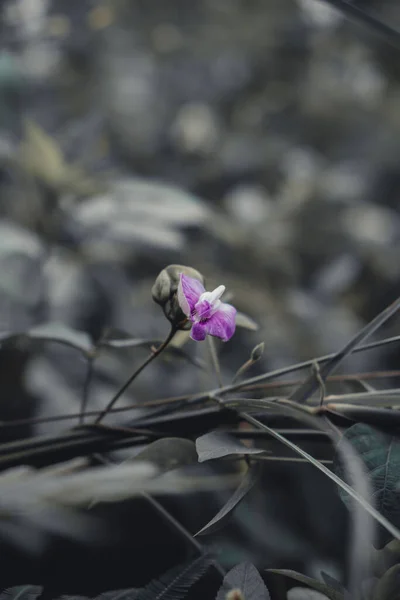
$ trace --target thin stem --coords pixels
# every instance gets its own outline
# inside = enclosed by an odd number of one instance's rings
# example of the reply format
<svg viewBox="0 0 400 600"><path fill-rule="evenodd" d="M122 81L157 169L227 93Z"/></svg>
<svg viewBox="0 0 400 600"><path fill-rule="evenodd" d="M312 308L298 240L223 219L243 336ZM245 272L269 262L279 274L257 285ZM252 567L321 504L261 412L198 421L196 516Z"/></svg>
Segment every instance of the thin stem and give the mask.
<svg viewBox="0 0 400 600"><path fill-rule="evenodd" d="M237 371L232 380L232 384L235 384L238 380L254 363L255 362L251 359L253 358L249 358Z"/></svg>
<svg viewBox="0 0 400 600"><path fill-rule="evenodd" d="M25 425L32 425L44 423L49 423L61 421L72 420L79 418L81 412L47 417L42 417L21 419L17 419L10 421L0 421L0 428L18 427ZM400 370L393 370L391 371L382 371L328 376L326 381L331 382L336 382L357 381L361 378L365 380L370 380L384 378L400 377ZM171 404L188 400L198 395L196 394L188 395L184 395L152 400L139 407L137 405L125 406L111 409L109 412L114 414L128 412L139 409ZM303 380L295 380L291 381L283 381L269 382L247 385L245 381L241 391L268 390L272 390L278 388L288 388L302 384ZM101 411L97 410L84 412L86 416L97 417ZM336 403L342 396L335 396L329 395L330 402L333 398ZM343 397L347 398L347 394Z"/></svg>
<svg viewBox="0 0 400 600"><path fill-rule="evenodd" d="M95 424L99 424L102 420L109 412L117 401L141 372L156 358L157 358L168 345L174 336L177 330L173 325L167 337L161 345L150 354L140 366L129 378L125 383L118 391L110 401L103 411L99 415L95 421Z"/></svg>
<svg viewBox="0 0 400 600"><path fill-rule="evenodd" d="M94 356L89 356L87 362L87 366L84 383L80 414L79 415L79 423L81 426L84 422L85 413L88 403L90 386L93 374L94 368Z"/></svg>
<svg viewBox="0 0 400 600"><path fill-rule="evenodd" d="M210 352L211 359L212 363L215 373L217 381L219 387L222 387L222 381L220 365L218 356L216 348L215 341L212 337L208 336L207 340Z"/></svg>

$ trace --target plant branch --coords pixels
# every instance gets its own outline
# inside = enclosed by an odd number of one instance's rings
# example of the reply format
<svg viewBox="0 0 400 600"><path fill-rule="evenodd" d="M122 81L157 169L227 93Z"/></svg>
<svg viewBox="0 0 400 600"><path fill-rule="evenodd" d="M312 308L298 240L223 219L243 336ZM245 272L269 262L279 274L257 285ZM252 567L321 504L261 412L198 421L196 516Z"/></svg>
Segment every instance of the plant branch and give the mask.
<svg viewBox="0 0 400 600"><path fill-rule="evenodd" d="M153 351L151 353L140 366L129 378L113 397L105 408L98 416L95 421L95 424L99 424L106 415L107 415L114 405L127 389L140 373L154 360L163 352L173 338L177 330L173 325L167 337L161 345Z"/></svg>

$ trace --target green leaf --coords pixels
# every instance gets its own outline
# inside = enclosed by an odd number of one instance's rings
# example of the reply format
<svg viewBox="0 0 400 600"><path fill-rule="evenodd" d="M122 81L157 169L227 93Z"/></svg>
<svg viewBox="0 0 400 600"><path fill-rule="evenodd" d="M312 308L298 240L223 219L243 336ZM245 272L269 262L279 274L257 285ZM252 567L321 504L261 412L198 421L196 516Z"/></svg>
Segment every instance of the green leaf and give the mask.
<svg viewBox="0 0 400 600"><path fill-rule="evenodd" d="M378 582L374 590L373 600L400 600L400 563L390 568L385 574Z"/></svg>
<svg viewBox="0 0 400 600"><path fill-rule="evenodd" d="M376 508L384 516L396 527L400 527L400 493L398 488L400 479L400 438L390 435L363 423L357 423L348 429L344 435L358 453L363 461L370 477L373 489ZM349 506L349 497L344 491L340 490L341 499ZM337 460L335 470L340 476L341 466Z"/></svg>
<svg viewBox="0 0 400 600"><path fill-rule="evenodd" d="M206 573L211 563L209 557L203 555L195 560L173 568L169 570L158 579L153 580L143 588L140 589L139 593L134 600L183 600L187 595L191 587Z"/></svg>
<svg viewBox="0 0 400 600"><path fill-rule="evenodd" d="M162 472L163 472L183 466L197 463L197 455L194 442L183 438L176 438L170 437L157 440L146 446L147 447L134 457L133 461L145 462L149 462L153 464Z"/></svg>
<svg viewBox="0 0 400 600"><path fill-rule="evenodd" d="M239 486L221 509L201 530L196 533L194 537L211 533L220 528L225 522L235 508L253 487L258 480L261 473L261 465L256 463L249 467Z"/></svg>
<svg viewBox="0 0 400 600"><path fill-rule="evenodd" d="M267 569L268 572L284 576L291 579L304 584L313 589L326 595L329 600L344 600L344 595L326 584L316 579L311 578L307 576L292 570L282 569Z"/></svg>
<svg viewBox="0 0 400 600"><path fill-rule="evenodd" d="M43 588L39 586L31 585L26 585L24 586L17 586L10 588L4 590L0 595L0 600L36 600L41 593Z"/></svg>
<svg viewBox="0 0 400 600"><path fill-rule="evenodd" d="M204 462L210 460L232 455L247 455L263 453L263 450L246 446L239 440L223 432L218 431L214 431L201 436L196 441L196 448L199 462Z"/></svg>
<svg viewBox="0 0 400 600"><path fill-rule="evenodd" d="M224 578L223 583L217 594L216 600L225 600L228 592L233 589L239 589L242 593L245 600L270 600L270 595L266 586L256 567L251 562L244 562L234 567Z"/></svg>

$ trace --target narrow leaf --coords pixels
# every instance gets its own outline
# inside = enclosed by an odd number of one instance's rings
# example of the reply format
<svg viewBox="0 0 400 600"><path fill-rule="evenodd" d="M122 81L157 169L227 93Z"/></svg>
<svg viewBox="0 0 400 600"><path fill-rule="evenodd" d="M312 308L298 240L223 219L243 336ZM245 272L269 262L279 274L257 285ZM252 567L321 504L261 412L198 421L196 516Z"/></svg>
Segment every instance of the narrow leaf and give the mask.
<svg viewBox="0 0 400 600"><path fill-rule="evenodd" d="M223 432L218 431L214 431L197 438L196 443L196 448L199 462L203 462L231 455L247 455L263 453L263 450L250 447L248 447L239 440Z"/></svg>
<svg viewBox="0 0 400 600"><path fill-rule="evenodd" d="M236 314L236 324L239 328L240 327L254 331L257 331L259 328L258 324L252 319L247 315L243 314L245 313L238 312Z"/></svg>
<svg viewBox="0 0 400 600"><path fill-rule="evenodd" d="M353 4L347 0L326 0L329 4L342 12L349 19L364 26L380 37L385 41L395 47L400 49L400 32L372 16L361 8Z"/></svg>
<svg viewBox="0 0 400 600"><path fill-rule="evenodd" d="M289 447L295 452L304 458L310 463L325 474L329 478L356 500L372 516L395 538L400 539L400 530L396 527L383 515L370 504L357 492L327 467L291 441L273 429L246 413L240 413L243 418L257 427L269 432L271 436L280 441L285 445Z"/></svg>
<svg viewBox="0 0 400 600"><path fill-rule="evenodd" d="M206 556L201 556L195 560L173 568L169 570L158 579L152 581L138 592L140 593L135 598L135 600L183 600L187 595L190 589L207 571L211 563L210 559Z"/></svg>
<svg viewBox="0 0 400 600"><path fill-rule="evenodd" d="M270 600L270 595L266 586L261 576L255 566L247 561L234 567L224 578L223 583L217 594L216 600L226 600L226 596L229 591L233 589L239 589L246 600Z"/></svg>
<svg viewBox="0 0 400 600"><path fill-rule="evenodd" d="M320 379L325 380L328 375L342 363L344 359L352 353L354 349L369 337L391 317L400 309L400 298L399 298L383 311L354 336L348 343L327 362L320 368ZM289 399L300 404L305 402L312 394L316 392L320 384L316 376L313 372L299 388L298 388L290 395Z"/></svg>
<svg viewBox="0 0 400 600"><path fill-rule="evenodd" d="M140 589L134 588L128 588L130 589L117 590L105 592L96 597L94 600L136 600L139 593Z"/></svg>
<svg viewBox="0 0 400 600"><path fill-rule="evenodd" d="M345 589L342 583L327 573L321 570L320 574L326 585L340 593L344 594L345 593Z"/></svg>
<svg viewBox="0 0 400 600"><path fill-rule="evenodd" d="M268 572L280 575L304 584L313 589L324 594L331 600L344 600L344 595L326 584L316 579L311 578L307 576L292 570L282 569L268 569Z"/></svg>
<svg viewBox="0 0 400 600"><path fill-rule="evenodd" d="M248 469L240 484L224 506L221 509L201 530L196 533L194 537L211 533L222 527L233 511L240 502L254 486L258 480L261 473L261 466L258 464L253 464Z"/></svg>

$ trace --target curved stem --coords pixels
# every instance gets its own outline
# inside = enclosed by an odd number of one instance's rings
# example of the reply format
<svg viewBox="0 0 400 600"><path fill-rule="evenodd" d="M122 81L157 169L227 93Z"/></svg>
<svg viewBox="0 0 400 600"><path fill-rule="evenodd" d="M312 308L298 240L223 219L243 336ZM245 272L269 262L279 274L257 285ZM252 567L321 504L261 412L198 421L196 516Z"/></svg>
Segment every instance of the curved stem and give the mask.
<svg viewBox="0 0 400 600"><path fill-rule="evenodd" d="M113 397L105 408L98 416L94 423L99 424L112 408L117 401L136 378L144 369L150 363L161 354L161 353L168 345L174 336L177 330L173 325L167 337L161 345L153 351L151 353L140 366L129 378Z"/></svg>

